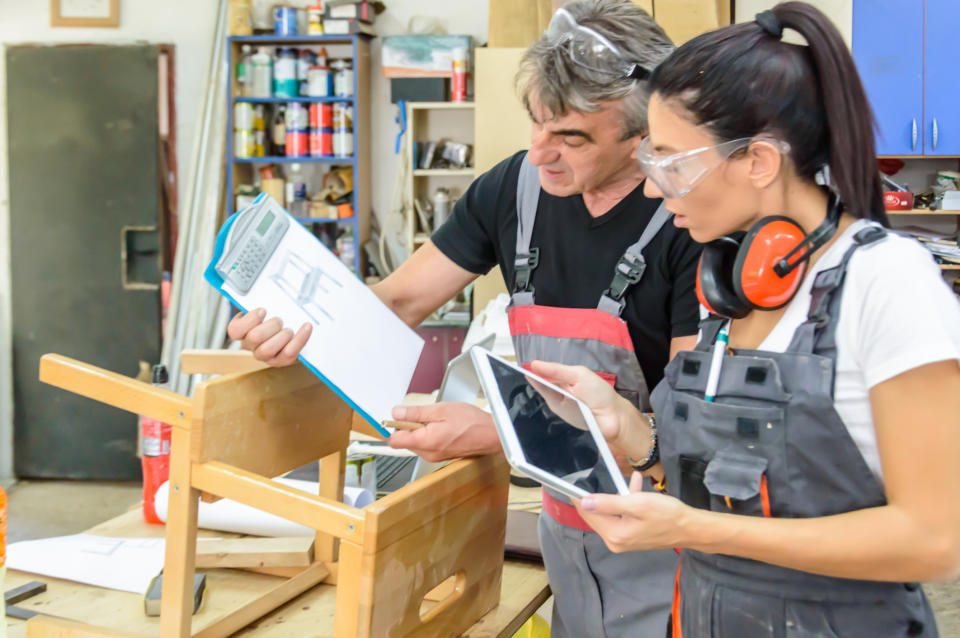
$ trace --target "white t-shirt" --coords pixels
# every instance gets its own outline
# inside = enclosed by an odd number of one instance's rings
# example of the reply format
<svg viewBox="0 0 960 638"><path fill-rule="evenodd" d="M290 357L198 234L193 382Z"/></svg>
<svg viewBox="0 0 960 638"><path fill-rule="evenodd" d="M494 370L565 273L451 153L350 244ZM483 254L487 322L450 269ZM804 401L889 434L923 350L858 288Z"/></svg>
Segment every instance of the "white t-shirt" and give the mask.
<svg viewBox="0 0 960 638"><path fill-rule="evenodd" d="M953 359L960 361L960 303L943 280L940 271L929 252L915 240L889 233L887 238L857 251L851 259L846 276L836 335L837 357L834 398L837 411L871 470L882 483L883 478L869 398L869 388L906 371L933 362ZM811 300L810 289L817 273L837 265L853 242L853 236L872 222L859 219L843 232L806 275L804 281L779 322L758 349L779 352L786 350L797 327L806 320Z"/></svg>

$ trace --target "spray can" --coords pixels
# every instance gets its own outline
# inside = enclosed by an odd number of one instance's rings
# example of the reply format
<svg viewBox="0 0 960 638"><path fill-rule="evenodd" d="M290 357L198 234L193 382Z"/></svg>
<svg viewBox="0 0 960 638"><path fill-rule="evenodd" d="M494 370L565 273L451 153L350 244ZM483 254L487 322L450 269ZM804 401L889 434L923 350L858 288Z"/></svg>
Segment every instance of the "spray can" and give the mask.
<svg viewBox="0 0 960 638"><path fill-rule="evenodd" d="M467 52L466 48L459 47L452 50L452 64L453 68L452 73L451 96L451 100L455 102L462 102L466 100L467 66Z"/></svg>
<svg viewBox="0 0 960 638"><path fill-rule="evenodd" d="M142 444L141 457L143 476L143 496L142 505L144 518L147 523L161 524L154 507L154 501L158 488L168 479L171 437L171 426L151 417L141 416L140 423ZM162 364L156 364L152 371L152 384L156 387L169 389L169 377L166 367Z"/></svg>
<svg viewBox="0 0 960 638"><path fill-rule="evenodd" d="M440 228L449 215L450 205L450 192L445 188L438 188L434 195L433 201L434 213L433 217L434 227L434 231Z"/></svg>

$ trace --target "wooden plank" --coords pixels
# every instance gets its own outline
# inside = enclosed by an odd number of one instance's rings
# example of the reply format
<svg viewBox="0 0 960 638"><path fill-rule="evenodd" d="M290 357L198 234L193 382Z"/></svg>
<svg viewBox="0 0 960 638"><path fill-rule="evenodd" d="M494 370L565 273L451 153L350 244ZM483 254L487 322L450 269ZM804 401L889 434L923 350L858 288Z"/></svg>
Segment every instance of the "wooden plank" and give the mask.
<svg viewBox="0 0 960 638"><path fill-rule="evenodd" d="M192 485L192 466L188 452L194 432L174 429L172 433L169 482L170 488L165 540L165 549L160 626L161 635L171 638L185 638L190 636L194 602L193 587L194 579L199 497L199 493Z"/></svg>
<svg viewBox="0 0 960 638"><path fill-rule="evenodd" d="M426 638L458 635L498 604L500 592L506 517L506 484L499 491L491 489L480 492L426 523L416 531L370 555L365 554L363 578L372 582L370 592L359 600L360 626L370 617L370 636L402 636L406 638ZM421 616L421 605L428 594L452 575L459 581L456 594Z"/></svg>
<svg viewBox="0 0 960 638"><path fill-rule="evenodd" d="M509 473L505 459L497 454L457 461L376 501L365 509L372 514L368 525L364 551L369 552L378 546L382 548L413 532L419 532L427 523L444 515L449 510L478 493L496 494L495 508L499 508L501 500L504 509L507 501Z"/></svg>
<svg viewBox="0 0 960 638"><path fill-rule="evenodd" d="M318 495L342 503L345 478L346 450L342 449L319 460ZM339 539L332 535L318 531L315 537L315 559L334 563L338 558Z"/></svg>
<svg viewBox="0 0 960 638"><path fill-rule="evenodd" d="M366 256L364 245L370 239L372 215L372 173L374 168L371 156L371 148L375 141L372 134L371 109L371 45L366 38L356 38L354 57L356 96L353 103L355 122L354 131L357 154L356 163L357 173L354 177L354 193L357 234L355 241L355 249L359 257L360 275L366 272Z"/></svg>
<svg viewBox="0 0 960 638"><path fill-rule="evenodd" d="M301 364L280 368L269 368L241 374L218 377L201 383L195 393L195 425L200 435L194 442L193 458L194 462L219 461L265 476L277 476L347 447L353 411L345 402Z"/></svg>
<svg viewBox="0 0 960 638"><path fill-rule="evenodd" d="M180 356L181 372L188 374L214 374L218 375L240 373L263 369L269 367L266 363L258 361L250 351L240 350L188 349L183 351Z"/></svg>
<svg viewBox="0 0 960 638"><path fill-rule="evenodd" d="M156 637L158 633L157 619L143 615L142 597L128 592L110 591L87 585L44 577L49 587L47 592L31 599L31 609L87 622L103 624L109 628ZM546 574L542 566L526 563L507 561L504 566L500 603L464 634L474 638L509 638L549 596ZM235 634L244 638L288 638L296 636L332 637L337 593L335 587L320 584ZM194 630L201 630L230 610L265 593L277 585L278 578L232 569L208 569L208 597L194 619ZM139 517L127 517L129 524L120 529L112 525L119 535L135 536L153 531ZM11 588L36 579L36 575L13 571L7 574L6 586ZM8 618L10 638L23 638L26 634L26 622Z"/></svg>
<svg viewBox="0 0 960 638"><path fill-rule="evenodd" d="M26 638L146 638L145 634L136 633L92 625L76 621L48 616L37 616L26 622Z"/></svg>
<svg viewBox="0 0 960 638"><path fill-rule="evenodd" d="M283 538L248 538L211 541L202 541L197 544L196 559L196 567L201 568L226 567L231 568L260 567L307 567L313 563L314 549L314 537L285 537Z"/></svg>
<svg viewBox="0 0 960 638"><path fill-rule="evenodd" d="M232 635L255 620L272 611L322 581L329 572L323 563L315 563L296 576L284 582L254 601L248 603L241 608L223 617L204 629L194 634L193 638L219 638Z"/></svg>
<svg viewBox="0 0 960 638"><path fill-rule="evenodd" d="M363 511L328 498L310 494L272 481L264 477L217 462L212 462L192 466L193 483L199 489L237 501L343 539L359 541L363 535L365 520Z"/></svg>
<svg viewBox="0 0 960 638"><path fill-rule="evenodd" d="M245 571L279 577L286 578L291 578L301 573L305 569L301 567L264 567L262 568L245 568ZM333 562L319 561L324 563L329 572L322 582L328 585L336 585L338 581L338 562Z"/></svg>
<svg viewBox="0 0 960 638"><path fill-rule="evenodd" d="M383 434L377 430L365 419L358 413L354 412L352 417L351 428L353 431L373 437L376 439L381 440L385 438Z"/></svg>
<svg viewBox="0 0 960 638"><path fill-rule="evenodd" d="M131 412L149 416L179 428L189 428L191 423L191 403L190 399L174 392L153 386L122 375L57 354L48 354L41 357L39 372L40 381Z"/></svg>

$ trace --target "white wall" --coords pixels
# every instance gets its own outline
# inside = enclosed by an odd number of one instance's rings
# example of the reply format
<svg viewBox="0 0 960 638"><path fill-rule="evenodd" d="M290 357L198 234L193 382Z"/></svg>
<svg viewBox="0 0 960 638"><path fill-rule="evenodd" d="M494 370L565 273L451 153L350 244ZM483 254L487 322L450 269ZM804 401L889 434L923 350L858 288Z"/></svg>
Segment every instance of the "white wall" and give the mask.
<svg viewBox="0 0 960 638"><path fill-rule="evenodd" d="M180 201L185 201L183 190L187 184L196 122L199 115L216 16L217 0L120 0L120 28L53 28L49 26L49 0L0 0L0 483L12 474L12 399L10 343L9 215L8 196L6 93L4 46L23 43L111 43L126 44L141 42L174 44L176 51L176 104ZM488 18L488 0L389 0L387 11L377 18L376 29L382 35L406 33L410 19L415 16L435 17L448 33L472 35L479 44L486 41ZM372 120L373 208L378 214L388 209L396 169L393 145L397 129L393 121L396 109L389 101L389 82L380 72L380 41L373 40Z"/></svg>

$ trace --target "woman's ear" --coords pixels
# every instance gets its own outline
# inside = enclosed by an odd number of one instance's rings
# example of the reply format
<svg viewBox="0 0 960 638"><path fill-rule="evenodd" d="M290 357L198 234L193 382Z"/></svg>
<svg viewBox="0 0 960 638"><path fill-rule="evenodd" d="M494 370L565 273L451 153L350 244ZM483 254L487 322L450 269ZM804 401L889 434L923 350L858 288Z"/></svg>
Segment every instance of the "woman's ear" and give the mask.
<svg viewBox="0 0 960 638"><path fill-rule="evenodd" d="M771 143L761 140L757 140L748 147L747 158L749 162L749 171L748 176L756 189L761 190L767 187L777 178L783 165L783 156L781 150Z"/></svg>

